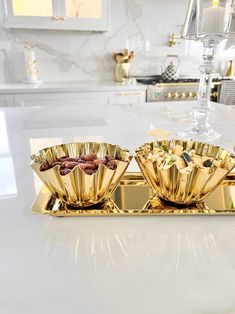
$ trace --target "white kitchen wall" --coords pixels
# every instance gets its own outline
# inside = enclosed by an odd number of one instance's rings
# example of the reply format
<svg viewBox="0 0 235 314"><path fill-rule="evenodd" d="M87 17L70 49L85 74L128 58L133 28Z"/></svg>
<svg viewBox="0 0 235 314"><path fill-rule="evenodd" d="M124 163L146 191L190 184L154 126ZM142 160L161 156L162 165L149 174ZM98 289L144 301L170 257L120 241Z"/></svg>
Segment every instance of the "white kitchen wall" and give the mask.
<svg viewBox="0 0 235 314"><path fill-rule="evenodd" d="M167 46L168 37L172 32L179 33L186 11L188 0L110 0L110 31L105 33L70 31L24 30L5 29L0 25L0 82L20 81L25 79L25 72L23 62L23 44L28 43L34 46L37 56L39 68L39 80L45 81L109 80L113 80L113 72L114 62L111 57L112 51L118 51L127 46L136 50L136 57L132 65L132 75L161 74L161 66L167 54L178 54L181 60L180 73L186 75L193 75L198 74L198 67L200 63L201 47L199 43L181 41L175 46L171 48ZM223 51L225 45L222 45L218 55L224 61L218 64L218 70L224 72L227 65L226 61L234 56L234 48Z"/></svg>

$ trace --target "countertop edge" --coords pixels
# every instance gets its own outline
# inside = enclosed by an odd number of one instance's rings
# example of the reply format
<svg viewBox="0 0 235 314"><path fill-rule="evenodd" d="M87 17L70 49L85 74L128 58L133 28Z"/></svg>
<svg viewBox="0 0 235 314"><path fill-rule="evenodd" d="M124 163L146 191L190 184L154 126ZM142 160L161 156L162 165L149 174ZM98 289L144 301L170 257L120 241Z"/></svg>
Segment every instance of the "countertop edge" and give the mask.
<svg viewBox="0 0 235 314"><path fill-rule="evenodd" d="M57 82L51 83L51 82L36 84L8 83L10 84L0 84L0 94L13 94L36 93L50 93L57 92L61 93L66 92L101 92L124 91L130 91L139 90L144 91L147 89L147 85L137 84L126 84L111 82L94 82L89 82Z"/></svg>

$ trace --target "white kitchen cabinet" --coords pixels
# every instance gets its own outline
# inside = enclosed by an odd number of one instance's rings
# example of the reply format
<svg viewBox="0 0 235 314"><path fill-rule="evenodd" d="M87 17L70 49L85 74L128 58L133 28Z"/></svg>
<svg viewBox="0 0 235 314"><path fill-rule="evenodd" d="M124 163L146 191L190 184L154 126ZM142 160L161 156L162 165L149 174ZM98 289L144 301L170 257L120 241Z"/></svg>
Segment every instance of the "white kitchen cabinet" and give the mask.
<svg viewBox="0 0 235 314"><path fill-rule="evenodd" d="M108 104L111 93L107 92L62 92L58 93L52 92L54 93L39 93L15 94L15 105L18 106L50 106L59 104L65 106L69 104L73 104L79 106L84 105L88 106L94 104L98 106L101 105Z"/></svg>
<svg viewBox="0 0 235 314"><path fill-rule="evenodd" d="M15 103L14 96L10 94L0 94L0 107L14 106Z"/></svg>
<svg viewBox="0 0 235 314"><path fill-rule="evenodd" d="M109 0L41 0L39 3L38 0L9 0L5 1L2 1L3 5L3 10L5 13L5 23L6 27L13 28L46 29L65 30L107 31L109 26Z"/></svg>
<svg viewBox="0 0 235 314"><path fill-rule="evenodd" d="M0 84L0 106L50 106L58 104L66 106L71 103L78 106L86 105L84 106L94 105L98 106L103 105L133 105L146 102L146 89L143 85L129 86L118 84L114 82L75 82L73 83L47 83L38 86L24 85L19 83L9 84Z"/></svg>
<svg viewBox="0 0 235 314"><path fill-rule="evenodd" d="M15 106L32 106L43 105L47 106L60 104L65 106L69 104L73 104L81 107L84 104L87 108L90 105L97 105L95 106L108 105L137 104L145 102L145 90L140 90L126 91L107 91L75 92L66 92L38 93L16 94L15 97Z"/></svg>

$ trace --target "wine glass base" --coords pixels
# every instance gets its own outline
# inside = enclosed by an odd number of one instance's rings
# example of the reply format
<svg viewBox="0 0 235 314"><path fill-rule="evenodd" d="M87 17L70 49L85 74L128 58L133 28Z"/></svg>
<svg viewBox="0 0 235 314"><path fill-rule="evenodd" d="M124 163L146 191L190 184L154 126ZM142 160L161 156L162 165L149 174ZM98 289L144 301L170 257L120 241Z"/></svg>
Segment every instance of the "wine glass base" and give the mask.
<svg viewBox="0 0 235 314"><path fill-rule="evenodd" d="M196 129L191 127L188 128L180 132L178 132L178 136L183 139L190 139L200 141L204 141L208 142L216 140L221 137L221 134L217 132L213 129L210 127L209 127L205 130Z"/></svg>

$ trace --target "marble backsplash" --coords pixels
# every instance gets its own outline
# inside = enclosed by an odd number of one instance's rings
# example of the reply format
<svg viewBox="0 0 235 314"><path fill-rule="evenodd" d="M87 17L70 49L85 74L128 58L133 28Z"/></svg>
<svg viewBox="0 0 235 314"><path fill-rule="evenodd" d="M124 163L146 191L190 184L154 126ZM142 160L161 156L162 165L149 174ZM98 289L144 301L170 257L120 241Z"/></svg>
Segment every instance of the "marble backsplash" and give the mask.
<svg viewBox="0 0 235 314"><path fill-rule="evenodd" d="M132 65L131 71L132 75L160 74L163 62L167 54L177 54L181 60L180 69L180 75L198 75L198 67L201 61L201 45L190 41L181 41L171 48L167 46L168 37L172 32L179 33L183 22L188 0L110 0L110 31L104 33L71 31L27 30L5 29L0 23L0 82L10 82L21 81L25 79L25 73L23 53L23 47L26 42L35 47L39 69L39 79L43 81L68 81L91 80L113 80L114 62L111 57L112 51L118 51L125 47L130 47L136 51L136 57ZM222 74L226 73L227 61L235 56L235 47L222 42L217 58L217 70Z"/></svg>

